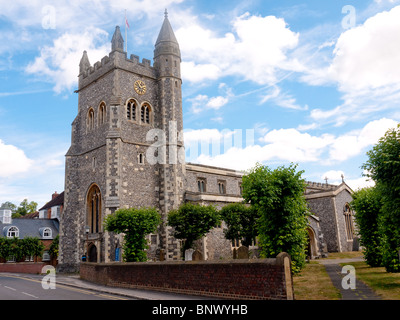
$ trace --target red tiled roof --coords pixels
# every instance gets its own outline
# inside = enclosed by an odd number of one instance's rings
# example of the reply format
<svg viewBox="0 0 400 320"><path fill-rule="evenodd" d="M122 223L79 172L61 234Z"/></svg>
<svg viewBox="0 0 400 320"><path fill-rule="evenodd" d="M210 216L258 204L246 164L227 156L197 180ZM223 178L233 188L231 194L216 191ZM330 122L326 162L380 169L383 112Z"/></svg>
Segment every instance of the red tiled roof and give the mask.
<svg viewBox="0 0 400 320"><path fill-rule="evenodd" d="M40 207L39 211L42 210L50 208L56 206L63 205L64 201L64 192L63 192L60 194L41 208Z"/></svg>

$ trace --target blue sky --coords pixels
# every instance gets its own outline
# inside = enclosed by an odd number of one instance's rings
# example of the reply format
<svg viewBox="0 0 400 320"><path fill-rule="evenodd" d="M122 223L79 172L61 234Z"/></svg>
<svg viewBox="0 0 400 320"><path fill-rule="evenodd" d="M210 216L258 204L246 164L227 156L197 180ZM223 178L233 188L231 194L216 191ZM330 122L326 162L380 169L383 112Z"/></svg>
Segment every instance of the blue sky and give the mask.
<svg viewBox="0 0 400 320"><path fill-rule="evenodd" d="M341 183L341 173L352 189L368 185L360 167L366 160L366 153L388 129L396 126L400 118L400 0L342 1L260 1L138 0L44 1L0 0L0 203L10 201L19 204L25 197L44 205L55 191L61 192L64 188L64 157L70 144L71 124L77 113L77 84L78 66L83 50L87 50L92 65L110 52L110 42L115 25L120 25L124 34L124 13L126 8L130 28L128 32L128 55L134 54L147 59L153 59L154 44L163 21L164 9L168 8L169 18L181 47L182 61L184 125L186 144L233 138L232 146L224 144L219 155L211 152L193 153L188 146L187 161L244 170L259 162L272 167L298 163L305 179L318 182ZM235 136L235 132L242 132L242 142ZM245 139L254 136L251 143Z"/></svg>

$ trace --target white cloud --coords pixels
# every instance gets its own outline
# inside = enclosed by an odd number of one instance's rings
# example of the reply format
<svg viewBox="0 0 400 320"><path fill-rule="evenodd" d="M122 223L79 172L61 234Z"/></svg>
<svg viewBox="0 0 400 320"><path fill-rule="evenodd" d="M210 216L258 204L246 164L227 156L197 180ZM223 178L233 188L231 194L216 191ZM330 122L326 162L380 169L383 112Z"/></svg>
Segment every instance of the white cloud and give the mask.
<svg viewBox="0 0 400 320"><path fill-rule="evenodd" d="M207 79L212 79L229 75L236 75L259 84L271 84L277 82L277 73L283 70L288 71L299 70L303 67L295 60L288 59L287 52L298 45L298 34L291 31L286 24L284 20L273 16L262 17L246 13L232 21L232 32L227 33L222 37L192 21L191 25L178 29L176 33L183 55L187 61L182 64L184 79L193 82L200 82ZM191 74L187 71L196 71L200 72L196 75Z"/></svg>
<svg viewBox="0 0 400 320"><path fill-rule="evenodd" d="M388 119L371 121L360 130L353 131L337 136L330 134L323 134L319 136L314 136L307 133L303 133L295 129L280 129L267 132L260 140L265 145L257 145L246 143L243 147L244 133L239 144L232 144L231 137L235 140L235 131L224 130L210 129L192 130L185 134L185 144L202 143L201 153L191 154L191 161L210 165L226 167L242 170L248 169L258 162L264 162L274 160L301 163L316 163L328 165L345 161L361 154L369 147L377 143L387 130L398 125L395 121ZM210 145L212 141L226 139L222 143L229 142L222 148L214 148L215 153L210 153ZM324 174L329 174L328 178L338 180L343 171L331 171Z"/></svg>
<svg viewBox="0 0 400 320"><path fill-rule="evenodd" d="M262 97L260 104L267 103L265 102L269 101L273 102L276 105L283 108L287 109L298 110L307 110L309 106L300 106L292 96L286 93L283 93L279 87L275 85L268 89L267 94Z"/></svg>
<svg viewBox="0 0 400 320"><path fill-rule="evenodd" d="M334 143L332 143L330 151L330 159L334 161L343 161L348 159L359 154L368 147L378 143L379 139L384 136L387 130L391 128L396 128L398 123L394 120L383 118L383 119L372 121L368 123L365 127L360 130L353 131L342 135L335 139Z"/></svg>
<svg viewBox="0 0 400 320"><path fill-rule="evenodd" d="M229 87L224 83L222 83L218 86L220 91L224 96L209 97L205 95L200 94L193 98L186 100L192 104L192 112L196 114L208 109L218 110L222 107L229 103L230 99L234 96L230 87Z"/></svg>
<svg viewBox="0 0 400 320"><path fill-rule="evenodd" d="M381 12L369 18L363 23L342 33L337 40L334 49L329 53L333 56L328 61L327 56L321 57L317 61L324 61L325 66L309 66L301 79L309 84L316 85L334 84L338 86L339 90L342 94L343 103L331 109L315 109L311 111L311 118L321 123L333 122L336 126L340 126L349 121L355 121L363 119L372 114L376 114L380 111L397 108L400 101L400 55L400 42L395 40L394 35L400 34L400 5L388 11Z"/></svg>
<svg viewBox="0 0 400 320"><path fill-rule="evenodd" d="M64 90L70 90L77 85L77 76L79 73L79 64L83 51L86 50L92 65L110 52L110 45L108 39L108 33L98 28L87 28L84 32L73 34L65 33L54 41L52 46L46 46L42 49L39 57L36 57L35 61L29 64L26 68L26 72L32 74L42 77L55 84L54 88L55 92L60 93Z"/></svg>
<svg viewBox="0 0 400 320"><path fill-rule="evenodd" d="M12 145L7 145L0 139L0 177L9 178L14 175L27 172L33 165L33 161L25 155L24 151Z"/></svg>

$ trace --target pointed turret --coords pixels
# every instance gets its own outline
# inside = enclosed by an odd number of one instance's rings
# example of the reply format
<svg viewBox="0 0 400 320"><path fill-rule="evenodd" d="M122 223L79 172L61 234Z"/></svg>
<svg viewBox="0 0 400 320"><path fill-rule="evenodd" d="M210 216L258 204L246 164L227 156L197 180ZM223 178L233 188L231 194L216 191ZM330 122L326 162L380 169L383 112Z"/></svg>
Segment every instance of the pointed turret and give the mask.
<svg viewBox="0 0 400 320"><path fill-rule="evenodd" d="M121 34L119 25L118 27L117 25L111 42L112 44L112 51L124 51L124 41Z"/></svg>
<svg viewBox="0 0 400 320"><path fill-rule="evenodd" d="M181 57L179 45L174 33L174 32L168 19L168 13L166 9L165 14L165 18L161 29L156 42L155 46L154 59L156 59L159 55L164 54L171 54Z"/></svg>
<svg viewBox="0 0 400 320"><path fill-rule="evenodd" d="M80 61L79 67L80 73L82 73L86 71L91 66L90 64L86 50L83 53L83 55Z"/></svg>

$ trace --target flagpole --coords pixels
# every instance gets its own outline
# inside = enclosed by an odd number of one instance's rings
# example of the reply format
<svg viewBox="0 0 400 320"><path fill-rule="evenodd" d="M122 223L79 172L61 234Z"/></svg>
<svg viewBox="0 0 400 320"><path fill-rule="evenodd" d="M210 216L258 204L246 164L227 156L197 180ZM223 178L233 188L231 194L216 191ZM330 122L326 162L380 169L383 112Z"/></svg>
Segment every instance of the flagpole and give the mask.
<svg viewBox="0 0 400 320"><path fill-rule="evenodd" d="M125 51L128 52L127 47L128 43L127 32L127 25L126 21L127 23L126 8L125 11L125 24L124 22L125 26L125 35L126 47Z"/></svg>

